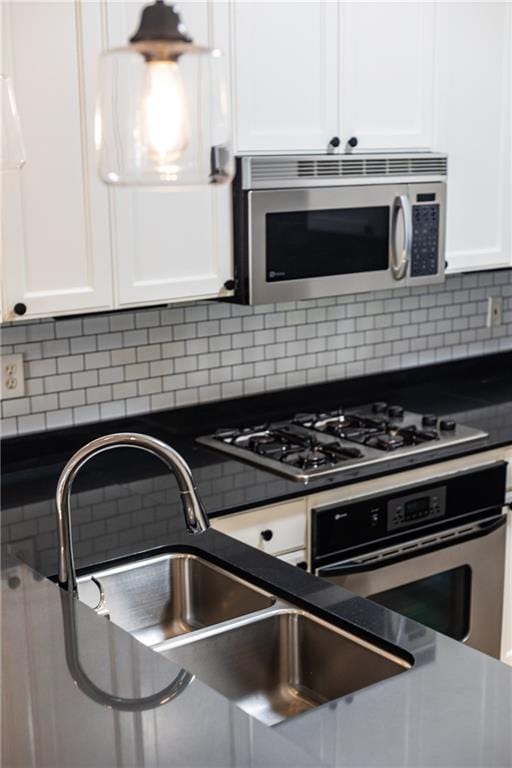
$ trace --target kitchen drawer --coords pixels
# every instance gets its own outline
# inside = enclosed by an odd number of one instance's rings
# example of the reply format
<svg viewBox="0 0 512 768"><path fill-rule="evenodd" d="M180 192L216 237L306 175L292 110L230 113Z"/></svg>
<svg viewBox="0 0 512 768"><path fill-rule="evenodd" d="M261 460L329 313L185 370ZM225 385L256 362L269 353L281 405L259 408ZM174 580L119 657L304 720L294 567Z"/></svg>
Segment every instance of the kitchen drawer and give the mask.
<svg viewBox="0 0 512 768"><path fill-rule="evenodd" d="M271 554L276 554L296 549L304 549L306 545L306 502L304 498L296 501L277 504L247 512L233 514L218 518L214 518L211 522L212 527L245 543Z"/></svg>

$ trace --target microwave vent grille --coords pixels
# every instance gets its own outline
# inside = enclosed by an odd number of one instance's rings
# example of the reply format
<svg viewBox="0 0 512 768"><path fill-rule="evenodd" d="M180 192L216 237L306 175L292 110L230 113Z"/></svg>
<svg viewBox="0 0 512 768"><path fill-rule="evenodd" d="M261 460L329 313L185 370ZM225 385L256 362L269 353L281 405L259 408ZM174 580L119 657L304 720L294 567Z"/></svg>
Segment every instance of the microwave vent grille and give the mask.
<svg viewBox="0 0 512 768"><path fill-rule="evenodd" d="M295 182L320 181L341 179L427 176L445 176L447 172L447 159L445 155L431 154L433 155L405 156L396 155L382 156L353 156L283 157L251 157L250 168L251 182L259 184L281 182Z"/></svg>

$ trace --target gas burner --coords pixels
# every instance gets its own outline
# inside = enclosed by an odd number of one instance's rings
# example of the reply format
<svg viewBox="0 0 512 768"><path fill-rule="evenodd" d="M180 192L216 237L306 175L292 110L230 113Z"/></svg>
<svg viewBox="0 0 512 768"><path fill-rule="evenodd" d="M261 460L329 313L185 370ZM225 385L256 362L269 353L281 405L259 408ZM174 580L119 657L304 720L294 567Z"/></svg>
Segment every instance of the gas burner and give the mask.
<svg viewBox="0 0 512 768"><path fill-rule="evenodd" d="M303 469L314 469L333 463L329 455L319 447L315 447L311 449L299 452L295 452L287 453L282 457L281 461L289 465Z"/></svg>
<svg viewBox="0 0 512 768"><path fill-rule="evenodd" d="M251 436L248 438L246 447L250 450L265 456L277 457L286 450L286 442L281 438L272 433L259 434Z"/></svg>
<svg viewBox="0 0 512 768"><path fill-rule="evenodd" d="M312 429L334 436L338 438L364 444L370 436L378 434L388 427L388 420L381 418L371 418L365 417L357 413L345 413L340 411L329 414L323 414L315 419L310 425Z"/></svg>
<svg viewBox="0 0 512 768"><path fill-rule="evenodd" d="M365 466L399 457L411 455L419 451L434 451L438 448L485 437L481 431L458 425L448 417L440 420L433 414L418 414L405 411L399 404L378 401L360 407L313 412L298 413L292 419L270 424L262 423L256 426L220 429L214 435L198 439L204 444L267 468L287 477L305 482L309 479Z"/></svg>

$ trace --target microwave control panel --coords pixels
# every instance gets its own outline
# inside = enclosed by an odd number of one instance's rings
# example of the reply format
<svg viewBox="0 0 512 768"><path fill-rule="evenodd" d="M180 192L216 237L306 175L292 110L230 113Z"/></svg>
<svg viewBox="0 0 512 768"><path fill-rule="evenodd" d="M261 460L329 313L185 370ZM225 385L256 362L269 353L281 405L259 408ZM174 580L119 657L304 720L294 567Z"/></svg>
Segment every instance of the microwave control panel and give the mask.
<svg viewBox="0 0 512 768"><path fill-rule="evenodd" d="M444 517L446 513L446 488L442 486L426 491L396 498L389 500L387 504L387 530L392 531L416 525L420 522L426 522Z"/></svg>
<svg viewBox="0 0 512 768"><path fill-rule="evenodd" d="M418 277L436 275L438 271L439 246L440 210L438 203L430 204L425 203L412 206L413 230L411 257L411 266L410 271L411 277ZM431 197L435 199L435 193L422 195L417 195L417 199L424 197Z"/></svg>

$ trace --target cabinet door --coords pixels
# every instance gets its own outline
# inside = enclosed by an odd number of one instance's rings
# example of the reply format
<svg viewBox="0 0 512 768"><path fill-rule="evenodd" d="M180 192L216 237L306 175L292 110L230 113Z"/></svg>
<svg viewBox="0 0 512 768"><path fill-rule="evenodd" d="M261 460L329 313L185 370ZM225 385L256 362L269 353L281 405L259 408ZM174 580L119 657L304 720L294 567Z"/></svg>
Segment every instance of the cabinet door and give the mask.
<svg viewBox="0 0 512 768"><path fill-rule="evenodd" d="M338 134L337 20L338 10L337 3L324 0L301 2L246 2L242 0L231 0L231 46L235 135L235 151L242 153L325 152L331 138Z"/></svg>
<svg viewBox="0 0 512 768"><path fill-rule="evenodd" d="M340 6L340 41L341 93L340 116L343 144L352 136L358 139L357 151L413 149L430 149L432 141L432 111L434 58L435 2L342 2Z"/></svg>
<svg viewBox="0 0 512 768"><path fill-rule="evenodd" d="M22 171L2 173L3 263L3 300L5 321L17 319L12 309L17 302L25 303L27 310L24 318L106 309L112 307L112 293L108 195L96 174L93 132L96 61L102 45L102 17L100 2L8 2L2 4L3 31L2 70L12 75L26 148L26 163Z"/></svg>
<svg viewBox="0 0 512 768"><path fill-rule="evenodd" d="M163 190L117 188L110 191L113 210L113 235L116 293L116 305L121 307L227 295L223 282L233 277L233 266L231 232L231 188L206 188L185 190ZM180 4L179 10L185 23L196 43L213 45L213 23L219 12L213 6L213 0L200 2L189 0ZM139 2L113 2L108 5L109 46L124 45L137 26L141 10Z"/></svg>
<svg viewBox="0 0 512 768"><path fill-rule="evenodd" d="M511 3L495 2L440 3L437 60L436 148L448 153L447 256L449 271L473 270L512 265L510 226L511 194L511 133L510 118L512 85L510 52L511 42L512 8Z"/></svg>

